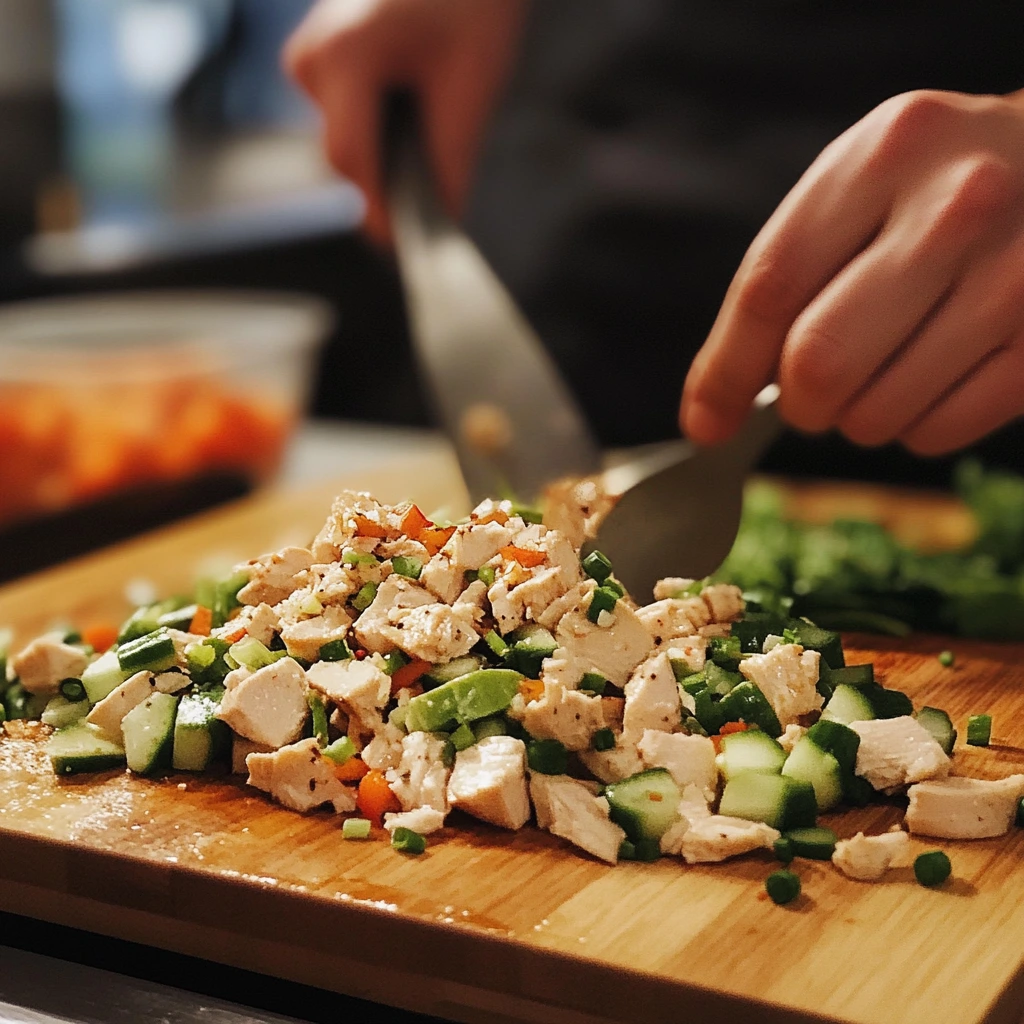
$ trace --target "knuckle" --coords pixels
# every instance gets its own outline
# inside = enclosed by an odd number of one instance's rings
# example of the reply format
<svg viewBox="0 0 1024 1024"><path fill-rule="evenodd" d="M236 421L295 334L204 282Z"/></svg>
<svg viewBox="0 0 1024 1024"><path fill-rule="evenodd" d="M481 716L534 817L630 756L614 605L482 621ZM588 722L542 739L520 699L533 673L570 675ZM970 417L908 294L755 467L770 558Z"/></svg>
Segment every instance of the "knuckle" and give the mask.
<svg viewBox="0 0 1024 1024"><path fill-rule="evenodd" d="M799 309L802 293L795 276L786 259L769 248L748 254L748 262L741 272L741 289L736 303L741 315L760 323L775 324L781 320L791 318Z"/></svg>
<svg viewBox="0 0 1024 1024"><path fill-rule="evenodd" d="M936 221L955 227L968 227L981 221L988 221L999 215L1019 198L1020 186L1017 175L1007 162L989 154L977 154L962 160L952 168L952 182L943 207Z"/></svg>
<svg viewBox="0 0 1024 1024"><path fill-rule="evenodd" d="M893 97L881 104L862 123L874 138L867 162L868 167L884 171L903 161L909 152L920 150L923 145L931 143L947 131L952 107L945 93L933 90L914 90Z"/></svg>

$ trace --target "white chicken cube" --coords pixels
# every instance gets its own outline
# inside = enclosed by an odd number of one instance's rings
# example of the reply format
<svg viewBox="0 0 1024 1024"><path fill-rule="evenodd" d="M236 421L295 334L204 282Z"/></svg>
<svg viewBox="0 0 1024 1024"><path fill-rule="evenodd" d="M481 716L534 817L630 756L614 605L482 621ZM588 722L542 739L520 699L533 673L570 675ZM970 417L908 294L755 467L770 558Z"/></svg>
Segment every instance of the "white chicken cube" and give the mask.
<svg viewBox="0 0 1024 1024"><path fill-rule="evenodd" d="M805 650L798 644L784 644L776 647L767 654L756 654L740 662L740 673L760 689L772 707L782 727L795 723L799 717L822 708L823 700L816 688L819 674L819 652Z"/></svg>
<svg viewBox="0 0 1024 1024"><path fill-rule="evenodd" d="M386 770L385 776L393 793L398 797L404 811L426 806L446 814L448 810L447 783L450 772L443 760L446 736L423 732L412 732L402 739L402 755L398 767Z"/></svg>
<svg viewBox="0 0 1024 1024"><path fill-rule="evenodd" d="M299 620L285 625L280 633L289 654L293 657L311 661L319 657L320 648L328 643L346 639L351 618L341 606L327 606L321 614Z"/></svg>
<svg viewBox="0 0 1024 1024"><path fill-rule="evenodd" d="M717 862L758 849L772 849L781 833L766 824L723 815L711 815L694 820L681 838L679 853L688 864Z"/></svg>
<svg viewBox="0 0 1024 1024"><path fill-rule="evenodd" d="M682 709L677 681L667 651L649 658L637 667L624 689L625 701L623 724L624 735L637 739L647 730L674 731L682 722Z"/></svg>
<svg viewBox="0 0 1024 1024"><path fill-rule="evenodd" d="M399 609L389 614L395 645L412 658L424 660L433 663L444 663L466 655L481 638L476 630L476 618L474 606L457 602L452 606L441 603L434 603L412 608Z"/></svg>
<svg viewBox="0 0 1024 1024"><path fill-rule="evenodd" d="M709 737L679 733L669 733L658 730L645 730L637 746L645 768L664 768L668 771L681 790L691 784L697 787L707 802L712 801L717 793L718 774L714 744Z"/></svg>
<svg viewBox="0 0 1024 1024"><path fill-rule="evenodd" d="M429 806L420 806L408 811L384 813L383 828L392 834L397 828L404 827L423 836L439 830L444 826L445 812Z"/></svg>
<svg viewBox="0 0 1024 1024"><path fill-rule="evenodd" d="M63 635L59 633L49 633L36 638L11 659L10 667L27 692L47 696L57 695L60 682L66 678L80 678L90 660L81 647L63 642Z"/></svg>
<svg viewBox="0 0 1024 1024"><path fill-rule="evenodd" d="M617 782L643 771L643 763L634 742L628 741L621 736L617 736L615 746L607 750L601 751L590 749L577 751L577 756L588 771L604 784Z"/></svg>
<svg viewBox="0 0 1024 1024"><path fill-rule="evenodd" d="M310 550L298 547L287 547L279 551L265 555L248 563L245 567L249 574L249 581L238 591L238 599L242 604L251 605L267 604L275 605L286 598L301 585L314 560Z"/></svg>
<svg viewBox="0 0 1024 1024"><path fill-rule="evenodd" d="M427 590L404 577L392 574L380 584L373 601L356 620L353 630L357 640L367 651L385 654L397 648L403 637L402 631L395 628L392 616L398 611L436 603L435 597Z"/></svg>
<svg viewBox="0 0 1024 1024"><path fill-rule="evenodd" d="M131 676L93 706L86 717L87 722L100 730L110 739L120 743L122 738L121 724L124 717L134 708L145 701L156 689L153 673L143 670ZM188 677L182 676L187 684Z"/></svg>
<svg viewBox="0 0 1024 1024"><path fill-rule="evenodd" d="M333 703L340 706L349 716L350 720L355 719L362 733L374 733L383 727L380 709L390 700L391 679L374 659L358 660L354 658L334 662L316 662L307 670L306 677L309 686L321 693Z"/></svg>
<svg viewBox="0 0 1024 1024"><path fill-rule="evenodd" d="M904 857L909 850L910 842L908 834L899 829L874 836L867 836L861 831L851 838L837 842L831 861L846 877L863 881L874 881L882 878L897 857Z"/></svg>
<svg viewBox="0 0 1024 1024"><path fill-rule="evenodd" d="M217 714L235 733L276 749L291 743L300 737L309 712L306 696L307 687L304 670L292 658L284 658L250 673L226 691Z"/></svg>
<svg viewBox="0 0 1024 1024"><path fill-rule="evenodd" d="M683 662L691 673L701 672L705 666L706 658L707 638L699 635L694 635L673 640L667 651L670 660Z"/></svg>
<svg viewBox="0 0 1024 1024"><path fill-rule="evenodd" d="M854 722L849 725L860 737L855 768L856 774L865 778L876 790L891 791L912 783L948 775L951 762L930 732L911 716L901 716L896 718Z"/></svg>
<svg viewBox="0 0 1024 1024"><path fill-rule="evenodd" d="M249 773L248 784L269 794L282 805L296 811L304 812L330 803L339 814L354 810L356 806L355 791L338 780L334 772L335 763L323 755L315 739L311 738L284 746L270 753L250 753L245 760Z"/></svg>
<svg viewBox="0 0 1024 1024"><path fill-rule="evenodd" d="M710 614L704 602L697 596L680 598L666 598L638 609L637 615L653 639L655 645L659 647L674 639L691 636L697 633L700 628L710 622Z"/></svg>
<svg viewBox="0 0 1024 1024"><path fill-rule="evenodd" d="M978 839L1006 835L1014 821L1018 805L1024 794L1024 775L1016 774L1003 779L994 781L957 777L927 781L911 786L908 792L909 802L905 820L911 833L950 839Z"/></svg>
<svg viewBox="0 0 1024 1024"><path fill-rule="evenodd" d="M475 744L458 753L448 783L448 796L451 806L459 808L480 819L507 829L519 829L529 820L531 811L526 776L526 747L522 741L513 737L498 735L483 738Z"/></svg>
<svg viewBox="0 0 1024 1024"><path fill-rule="evenodd" d="M605 726L604 708L600 697L566 687L556 682L545 681L543 693L539 699L523 703L515 701L509 713L523 723L525 730L536 739L551 739L559 741L569 750L580 751L589 749L593 734Z"/></svg>
<svg viewBox="0 0 1024 1024"><path fill-rule="evenodd" d="M557 776L531 773L529 787L539 827L565 839L594 856L611 864L617 863L620 846L625 838L625 832L610 820L607 800L595 796L581 782L564 775Z"/></svg>
<svg viewBox="0 0 1024 1024"><path fill-rule="evenodd" d="M742 617L745 608L745 604L740 587L731 584L717 583L701 588L700 597L707 607L712 623L730 623Z"/></svg>

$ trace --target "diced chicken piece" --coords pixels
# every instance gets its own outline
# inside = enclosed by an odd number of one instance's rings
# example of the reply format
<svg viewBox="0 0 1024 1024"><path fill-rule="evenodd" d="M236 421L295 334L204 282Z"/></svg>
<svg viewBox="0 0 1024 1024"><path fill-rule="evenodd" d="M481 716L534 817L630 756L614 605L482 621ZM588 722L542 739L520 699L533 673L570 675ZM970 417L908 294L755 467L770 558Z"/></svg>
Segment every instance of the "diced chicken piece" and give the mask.
<svg viewBox="0 0 1024 1024"><path fill-rule="evenodd" d="M675 639L693 636L699 629L710 621L710 615L706 605L698 596L679 598L668 598L640 608L636 614L651 636L657 648Z"/></svg>
<svg viewBox="0 0 1024 1024"><path fill-rule="evenodd" d="M110 739L121 742L121 723L126 714L147 699L155 690L155 679L152 673L144 670L134 674L118 686L90 710L86 719L88 723L98 728ZM183 677L188 684L188 677L180 673L175 674Z"/></svg>
<svg viewBox="0 0 1024 1024"><path fill-rule="evenodd" d="M390 614L397 646L410 657L436 663L444 663L467 654L481 638L476 631L474 608L470 605L457 603L453 607L439 602L410 609L400 609Z"/></svg>
<svg viewBox="0 0 1024 1024"><path fill-rule="evenodd" d="M539 827L565 839L594 856L611 864L617 863L619 849L625 837L624 831L610 820L608 803L604 798L596 797L576 780L564 775L556 776L530 773L529 788Z"/></svg>
<svg viewBox="0 0 1024 1024"><path fill-rule="evenodd" d="M656 581L653 591L653 599L658 602L683 595L697 582L691 578L667 577Z"/></svg>
<svg viewBox="0 0 1024 1024"><path fill-rule="evenodd" d="M427 549L422 543L408 538L403 537L393 541L382 541L375 550L375 554L383 560L389 560L398 557L413 558L419 561L421 565L425 565L431 557Z"/></svg>
<svg viewBox="0 0 1024 1024"><path fill-rule="evenodd" d="M274 605L283 600L302 584L298 578L309 570L314 560L310 551L300 547L286 547L280 551L262 556L248 563L249 581L238 593L238 599L242 604L255 605L263 603Z"/></svg>
<svg viewBox="0 0 1024 1024"><path fill-rule="evenodd" d="M683 837L693 824L711 816L711 810L703 788L693 783L688 783L682 789L682 795L677 808L678 818L664 834L659 842L660 852L665 855L680 855Z"/></svg>
<svg viewBox="0 0 1024 1024"><path fill-rule="evenodd" d="M537 739L554 739L560 741L568 750L579 751L590 749L592 734L605 726L602 698L573 689L569 689L558 683L545 681L542 698L521 705L516 701L509 713L519 719L528 733Z"/></svg>
<svg viewBox="0 0 1024 1024"><path fill-rule="evenodd" d="M673 640L667 652L670 659L684 662L691 672L699 672L705 667L706 657L707 639L700 634Z"/></svg>
<svg viewBox="0 0 1024 1024"><path fill-rule="evenodd" d="M324 525L318 533L311 547L312 555L317 563L328 563L338 561L344 547L353 546L356 533L356 515L379 521L383 506L368 494L363 492L343 491L334 500L330 513Z"/></svg>
<svg viewBox="0 0 1024 1024"><path fill-rule="evenodd" d="M400 812L389 812L384 815L383 826L389 833L400 827L405 827L421 835L426 835L437 831L443 827L445 818L445 812L429 806L421 806L408 811Z"/></svg>
<svg viewBox="0 0 1024 1024"><path fill-rule="evenodd" d="M346 611L341 606L327 606L321 614L284 626L281 633L286 649L291 656L313 662L319 655L320 648L327 643L344 639L347 635L352 620Z"/></svg>
<svg viewBox="0 0 1024 1024"><path fill-rule="evenodd" d="M283 658L250 674L226 691L217 714L235 732L247 738L276 749L292 743L300 737L309 712L307 703L305 672L292 658Z"/></svg>
<svg viewBox="0 0 1024 1024"><path fill-rule="evenodd" d="M265 744L260 744L239 735L232 733L232 765L231 770L232 774L248 774L248 768L246 762L248 755L254 753L271 753L275 749Z"/></svg>
<svg viewBox="0 0 1024 1024"><path fill-rule="evenodd" d="M223 686L227 692L235 688L252 674L252 671L244 666L239 666L239 668L229 671L223 680Z"/></svg>
<svg viewBox="0 0 1024 1024"><path fill-rule="evenodd" d="M613 505L615 499L606 493L599 480L593 479L576 480L566 479L548 486L545 490L543 500L543 521L548 528L560 530L575 548L581 547L585 540L596 535L596 527Z"/></svg>
<svg viewBox="0 0 1024 1024"><path fill-rule="evenodd" d="M507 577L498 578L488 591L488 597L498 632L505 634L531 620L535 621L552 603L565 594L567 589L564 570L554 566L537 569L522 582L511 586Z"/></svg>
<svg viewBox="0 0 1024 1024"><path fill-rule="evenodd" d="M551 603L536 619L537 623L554 632L561 618L572 611L578 611L585 608L589 605L590 597L597 585L593 579L586 579L577 584L563 595Z"/></svg>
<svg viewBox="0 0 1024 1024"><path fill-rule="evenodd" d="M36 638L11 659L11 669L19 679L23 687L30 693L52 696L57 693L60 682L66 678L80 678L90 659L80 647L64 643L60 633L49 633Z"/></svg>
<svg viewBox="0 0 1024 1024"><path fill-rule="evenodd" d="M864 777L875 789L888 791L923 780L944 777L949 774L950 760L930 733L912 716L850 723L850 727L860 736L855 768L856 774Z"/></svg>
<svg viewBox="0 0 1024 1024"><path fill-rule="evenodd" d="M368 651L386 654L399 647L403 632L395 628L393 616L402 610L436 603L434 596L427 590L404 577L393 574L380 584L373 601L356 620L353 631L360 644Z"/></svg>
<svg viewBox="0 0 1024 1024"><path fill-rule="evenodd" d="M600 751L589 749L578 751L577 756L587 770L603 783L607 784L620 781L643 770L643 763L634 743L624 742L622 736L617 736L616 746L608 750Z"/></svg>
<svg viewBox="0 0 1024 1024"><path fill-rule="evenodd" d="M797 724L789 724L785 728L782 734L778 739L779 743L787 753L791 753L796 744L807 733L807 728Z"/></svg>
<svg viewBox="0 0 1024 1024"><path fill-rule="evenodd" d="M449 771L442 760L447 737L424 732L412 732L402 739L402 756L398 767L387 771L386 778L405 811L427 806L446 814L448 810L447 786Z"/></svg>
<svg viewBox="0 0 1024 1024"><path fill-rule="evenodd" d="M745 604L740 587L731 584L717 583L703 588L700 593L701 600L706 604L712 623L730 623L741 618L745 609Z"/></svg>
<svg viewBox="0 0 1024 1024"><path fill-rule="evenodd" d="M384 724L374 735L372 739L362 748L361 757L364 762L369 768L384 771L391 768L397 768L401 761L403 747L402 742L405 734L402 730L391 724Z"/></svg>
<svg viewBox="0 0 1024 1024"><path fill-rule="evenodd" d="M716 795L718 779L714 745L708 737L652 730L646 730L637 746L645 768L663 768L668 770L681 790L691 784L696 786L706 801L711 802Z"/></svg>
<svg viewBox="0 0 1024 1024"><path fill-rule="evenodd" d="M511 541L512 532L506 525L496 521L481 523L472 521L458 527L441 550L426 563L420 577L420 582L443 602L452 604L465 587L465 572L479 569Z"/></svg>
<svg viewBox="0 0 1024 1024"><path fill-rule="evenodd" d="M154 689L158 692L172 694L180 692L190 686L192 681L188 674L178 670L172 669L157 674L154 678L153 683Z"/></svg>
<svg viewBox="0 0 1024 1024"><path fill-rule="evenodd" d="M701 627L699 631L699 635L705 638L722 637L729 636L731 632L731 627L729 623L710 623Z"/></svg>
<svg viewBox="0 0 1024 1024"><path fill-rule="evenodd" d="M772 849L775 842L780 836L780 832L766 824L723 815L712 815L694 820L681 839L679 853L688 864L717 862L758 849Z"/></svg>
<svg viewBox="0 0 1024 1024"><path fill-rule="evenodd" d="M961 777L954 777L924 782L911 786L908 792L909 804L905 820L910 833L950 839L976 839L1000 836L1008 832L1015 818L1017 807L1024 794L1024 775L1016 774L1000 780L992 781Z"/></svg>
<svg viewBox="0 0 1024 1024"><path fill-rule="evenodd" d="M526 776L526 747L522 741L513 737L502 735L486 737L456 755L455 763L448 782L448 798L452 806L459 808L480 819L505 828L518 829L528 821L531 811Z"/></svg>
<svg viewBox="0 0 1024 1024"><path fill-rule="evenodd" d="M910 843L908 834L899 829L874 836L866 836L861 831L850 839L838 841L831 862L847 877L863 881L872 881L881 879L897 857L902 857L909 851Z"/></svg>
<svg viewBox="0 0 1024 1024"><path fill-rule="evenodd" d="M458 596L452 607L457 610L464 608L472 615L474 624L479 624L483 619L487 610L487 586L484 581L475 580Z"/></svg>
<svg viewBox="0 0 1024 1024"><path fill-rule="evenodd" d="M667 652L652 656L637 667L624 689L625 701L623 731L626 736L638 739L647 730L658 730L670 733L682 723L682 712L678 686Z"/></svg>
<svg viewBox="0 0 1024 1024"><path fill-rule="evenodd" d="M391 679L374 659L357 660L353 658L334 662L316 662L307 670L306 677L309 686L321 693L348 713L351 726L354 722L360 734L377 733L383 726L380 710L386 705L390 697Z"/></svg>
<svg viewBox="0 0 1024 1024"><path fill-rule="evenodd" d="M760 689L774 710L782 727L795 723L799 717L822 707L824 701L816 688L819 672L819 652L807 651L797 644L786 644L777 647L767 654L754 655L740 662L740 672Z"/></svg>
<svg viewBox="0 0 1024 1024"><path fill-rule="evenodd" d="M337 563L317 564L312 567L312 592L323 605L343 605L368 582L381 583L382 571L379 563L368 563L360 562L351 567Z"/></svg>
<svg viewBox="0 0 1024 1024"><path fill-rule="evenodd" d="M250 753L245 760L249 773L248 784L269 794L281 804L295 811L305 812L330 802L338 814L356 810L355 789L346 786L335 777L334 762L322 754L315 739L311 738L284 746L270 753Z"/></svg>
<svg viewBox="0 0 1024 1024"><path fill-rule="evenodd" d="M262 603L256 605L243 607L237 617L231 621L236 629L239 625L244 625L247 635L254 638L264 645L269 646L275 634L280 631L281 625L279 614L268 604Z"/></svg>

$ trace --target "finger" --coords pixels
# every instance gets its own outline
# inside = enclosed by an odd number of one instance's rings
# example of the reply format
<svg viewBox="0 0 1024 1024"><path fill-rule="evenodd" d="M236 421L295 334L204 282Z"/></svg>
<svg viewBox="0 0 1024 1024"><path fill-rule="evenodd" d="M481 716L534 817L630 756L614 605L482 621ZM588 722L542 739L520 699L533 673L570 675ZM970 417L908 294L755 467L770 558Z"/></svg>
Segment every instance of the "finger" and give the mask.
<svg viewBox="0 0 1024 1024"><path fill-rule="evenodd" d="M996 255L977 263L896 359L840 414L838 428L853 442L866 445L883 445L905 434L934 403L970 373L974 367L1016 333L1024 313L1024 238Z"/></svg>
<svg viewBox="0 0 1024 1024"><path fill-rule="evenodd" d="M785 339L796 317L836 273L868 245L885 222L890 200L886 188L871 175L854 176L843 164L849 145L843 136L829 147L790 193L754 240L729 288L719 314L706 341L692 365L685 382L679 422L685 434L700 443L714 444L729 437L744 419L757 392L773 380Z"/></svg>
<svg viewBox="0 0 1024 1024"><path fill-rule="evenodd" d="M957 385L900 438L906 447L916 454L927 456L948 453L971 444L1024 413L1024 388L1020 385L1024 375L1024 337L1019 337L1013 345L994 352Z"/></svg>

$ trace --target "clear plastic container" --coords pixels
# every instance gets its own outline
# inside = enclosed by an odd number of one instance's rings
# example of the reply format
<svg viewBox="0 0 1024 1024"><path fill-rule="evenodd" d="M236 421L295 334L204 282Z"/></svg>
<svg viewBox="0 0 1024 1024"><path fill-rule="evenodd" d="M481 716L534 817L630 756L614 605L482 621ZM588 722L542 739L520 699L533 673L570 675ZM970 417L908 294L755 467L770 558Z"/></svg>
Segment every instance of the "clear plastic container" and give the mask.
<svg viewBox="0 0 1024 1024"><path fill-rule="evenodd" d="M318 350L332 322L328 305L312 297L258 292L163 292L50 299L0 307L0 527L96 501L117 493L230 474L256 484L268 481L279 468L287 443L306 408Z"/></svg>

